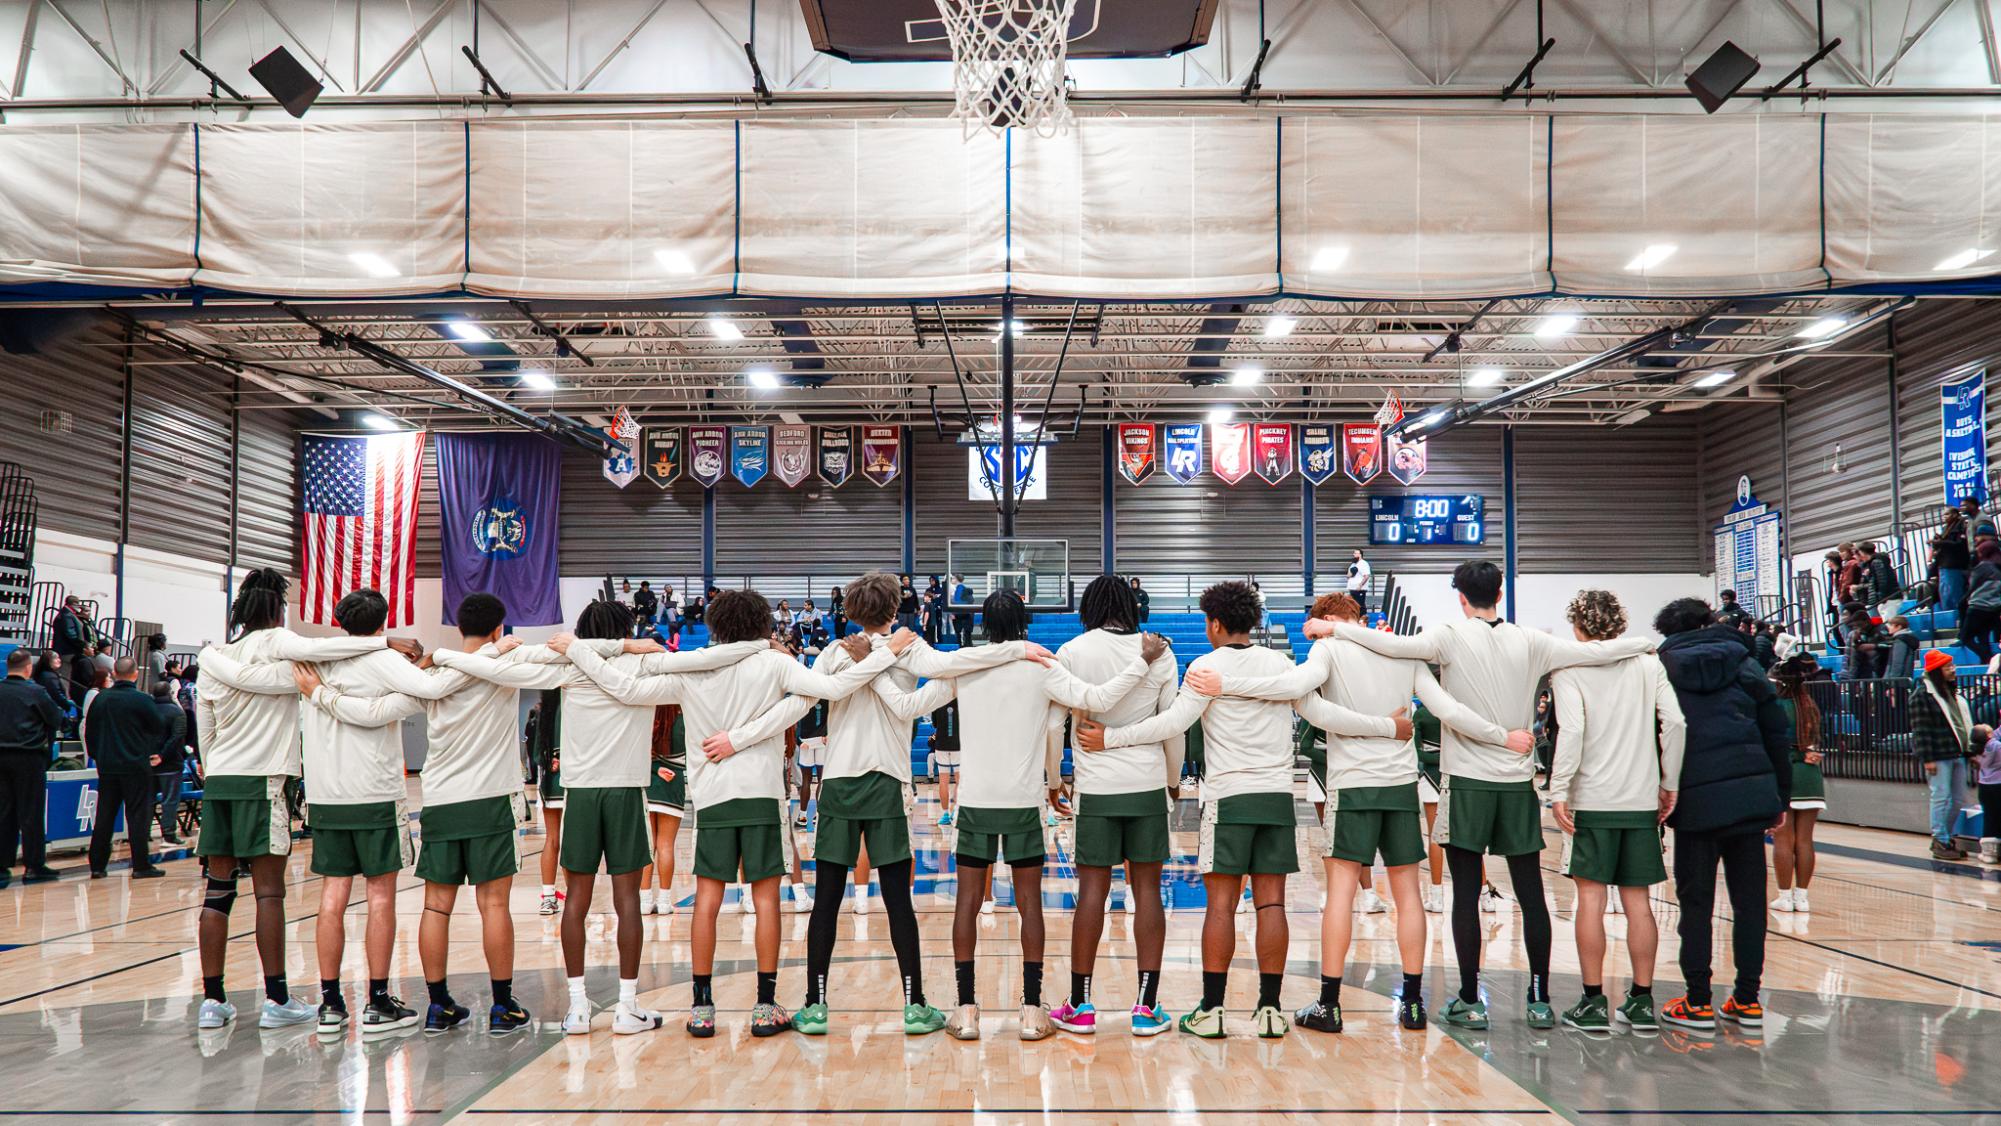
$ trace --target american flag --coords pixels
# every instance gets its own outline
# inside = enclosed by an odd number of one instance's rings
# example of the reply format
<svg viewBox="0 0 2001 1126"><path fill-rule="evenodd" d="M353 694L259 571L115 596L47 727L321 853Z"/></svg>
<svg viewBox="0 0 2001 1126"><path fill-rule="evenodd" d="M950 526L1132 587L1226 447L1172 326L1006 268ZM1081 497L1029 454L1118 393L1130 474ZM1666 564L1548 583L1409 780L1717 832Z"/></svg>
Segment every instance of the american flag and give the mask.
<svg viewBox="0 0 2001 1126"><path fill-rule="evenodd" d="M425 435L418 431L362 437L307 436L304 440L302 459L305 480L302 543L301 613L307 623L334 624L333 608L346 593L365 588L379 589L389 601L388 628L413 624L418 481Z"/></svg>

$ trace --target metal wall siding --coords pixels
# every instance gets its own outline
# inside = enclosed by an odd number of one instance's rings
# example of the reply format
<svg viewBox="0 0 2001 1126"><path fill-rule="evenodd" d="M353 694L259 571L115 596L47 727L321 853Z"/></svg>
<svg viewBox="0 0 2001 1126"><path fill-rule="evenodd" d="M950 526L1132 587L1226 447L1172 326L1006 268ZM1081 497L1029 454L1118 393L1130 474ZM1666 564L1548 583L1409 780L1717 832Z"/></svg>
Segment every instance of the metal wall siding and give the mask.
<svg viewBox="0 0 2001 1126"><path fill-rule="evenodd" d="M1103 428L1084 428L1047 449L1047 499L1021 502L1014 527L1017 537L1068 540L1071 575L1087 580L1099 573L1101 562L1101 471ZM955 538L992 538L998 535L998 505L991 501L968 499L968 448L930 432L913 434L913 458L916 464L915 491L916 564L921 573L943 573L948 567L948 540Z"/></svg>
<svg viewBox="0 0 2001 1126"><path fill-rule="evenodd" d="M715 564L718 576L853 576L872 569L899 571L902 554L902 479L880 488L857 475L837 489L814 477L791 489L771 477L750 490L729 477L717 486ZM694 572L700 571L700 492L696 489L689 546L694 551Z"/></svg>
<svg viewBox="0 0 2001 1126"><path fill-rule="evenodd" d="M441 576L440 509L436 454L438 432L431 432L426 435L420 466L418 513L416 528L416 574L423 578L436 578Z"/></svg>
<svg viewBox="0 0 2001 1126"><path fill-rule="evenodd" d="M122 404L121 331L99 324L32 354L0 353L0 387L4 387L8 408L0 411L0 459L20 464L35 481L41 527L115 542L119 527L117 480ZM45 432L40 425L44 411L67 414L68 432Z"/></svg>
<svg viewBox="0 0 2001 1126"><path fill-rule="evenodd" d="M1891 521L1888 359L1864 357L1804 361L1784 371L1787 381L1787 455L1790 466L1791 506L1786 515L1792 553L1828 547L1840 541L1883 534ZM1887 349L1884 332L1873 330L1841 344L1852 351ZM1842 471L1834 471L1835 445L1841 445Z"/></svg>
<svg viewBox="0 0 2001 1126"><path fill-rule="evenodd" d="M1273 487L1252 474L1233 487L1206 473L1186 486L1159 470L1143 485L1133 486L1120 477L1115 486L1115 568L1119 573L1143 575L1149 586L1161 586L1160 577L1192 574L1201 584L1218 578L1275 575L1297 576L1302 568L1302 510L1298 482L1290 478Z"/></svg>
<svg viewBox="0 0 2001 1126"><path fill-rule="evenodd" d="M297 428L289 412L262 410L240 411L237 558L240 567L274 567L290 575L295 571L299 529L297 510L296 462Z"/></svg>
<svg viewBox="0 0 2001 1126"><path fill-rule="evenodd" d="M1940 388L1948 382L2001 363L2001 302L1948 300L1921 303L1896 315L1901 505L1903 518L1915 519L1944 502L1941 436L1942 426ZM2001 426L1995 425L1994 382L1989 378L1989 473L2001 448Z"/></svg>
<svg viewBox="0 0 2001 1126"><path fill-rule="evenodd" d="M1466 549L1449 546L1368 546L1369 495L1478 493L1482 495L1487 528L1484 546L1473 550L1499 564L1504 552L1505 498L1503 486L1502 427L1493 425L1464 426L1428 443L1428 471L1407 489L1385 473L1361 487L1339 473L1317 488L1315 501L1318 589L1323 592L1339 588L1334 580L1345 576L1352 549L1363 547L1375 571L1382 573L1448 573L1469 555ZM1288 480L1296 504L1298 485Z"/></svg>
<svg viewBox="0 0 2001 1126"><path fill-rule="evenodd" d="M1701 572L1712 572L1714 551L1713 528L1735 502L1737 478L1749 474L1758 499L1781 510L1789 542L1796 535L1791 525L1792 511L1786 489L1785 459L1781 444L1781 406L1775 403L1727 403L1708 408L1693 416L1700 450L1700 478L1695 519ZM1788 553L1800 550L1788 543Z"/></svg>
<svg viewBox="0 0 2001 1126"><path fill-rule="evenodd" d="M232 377L200 368L139 366L133 369L129 544L211 561L225 561L229 556ZM159 359L167 353L140 348L134 359Z"/></svg>
<svg viewBox="0 0 2001 1126"><path fill-rule="evenodd" d="M603 477L601 459L567 446L562 453L560 492L560 565L563 575L596 576L607 574L640 578L701 575L703 490L685 477L665 491L640 478L621 490ZM431 550L430 567L438 567L436 546Z"/></svg>
<svg viewBox="0 0 2001 1126"><path fill-rule="evenodd" d="M1561 426L1518 426L1515 445L1518 565L1522 573L1621 572L1694 572L1701 569L1697 439L1695 422L1685 415L1654 419L1620 429Z"/></svg>

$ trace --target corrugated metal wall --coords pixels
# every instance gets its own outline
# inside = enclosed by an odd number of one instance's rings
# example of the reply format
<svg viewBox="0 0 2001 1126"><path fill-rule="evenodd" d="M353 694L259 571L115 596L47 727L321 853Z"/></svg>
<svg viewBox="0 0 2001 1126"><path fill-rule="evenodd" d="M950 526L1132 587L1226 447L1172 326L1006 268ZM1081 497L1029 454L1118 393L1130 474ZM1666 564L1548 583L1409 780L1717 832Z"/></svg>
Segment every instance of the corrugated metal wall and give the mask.
<svg viewBox="0 0 2001 1126"><path fill-rule="evenodd" d="M1715 406L1693 415L1700 451L1700 487L1697 494L1696 531L1701 572L1713 570L1713 528L1734 502L1738 477L1748 474L1760 501L1778 508L1787 519L1787 536L1792 537L1786 467L1780 441L1782 407L1778 404L1744 403Z"/></svg>
<svg viewBox="0 0 2001 1126"><path fill-rule="evenodd" d="M222 561L229 559L232 453L230 397L235 378L201 368L134 366L132 384L132 470L128 543L205 560ZM171 358L160 349L136 349L135 362Z"/></svg>
<svg viewBox="0 0 2001 1126"><path fill-rule="evenodd" d="M1517 428L1515 442L1518 568L1524 573L1605 572L1693 572L1701 569L1703 550L1697 487L1699 452L1695 421L1687 415L1653 419L1621 429L1547 426Z"/></svg>
<svg viewBox="0 0 2001 1126"><path fill-rule="evenodd" d="M1368 546L1369 495L1475 493L1482 494L1487 528L1485 545L1474 552L1502 562L1505 509L1501 426L1480 425L1463 427L1429 442L1427 472L1407 489L1384 473L1363 487L1339 473L1316 490L1315 502L1318 590L1338 590L1332 579L1345 576L1352 549L1362 547L1378 572L1447 573L1470 553L1464 548L1449 545L1382 547Z"/></svg>
<svg viewBox="0 0 2001 1126"><path fill-rule="evenodd" d="M1064 437L1046 452L1047 499L1021 502L1016 518L1017 537L1068 540L1071 575L1085 581L1101 572L1101 497L1103 428L1090 427ZM968 448L928 431L913 434L913 459L916 463L915 500L916 564L921 573L943 573L948 567L948 541L953 538L992 538L998 534L998 511L994 501L968 499Z"/></svg>
<svg viewBox="0 0 2001 1126"><path fill-rule="evenodd" d="M1115 487L1115 563L1118 573L1143 575L1149 586L1160 586L1165 576L1189 574L1201 582L1223 577L1296 575L1302 570L1303 552L1300 489L1296 476L1273 487L1252 475L1232 487L1206 474L1186 486L1159 470L1143 486L1133 486L1120 477Z"/></svg>
<svg viewBox="0 0 2001 1126"><path fill-rule="evenodd" d="M1903 518L1919 518L1925 509L1944 504L1941 434L1942 430L1940 387L2001 362L2001 303L1990 301L1928 301L1895 315L1894 327L1898 364L1901 505ZM1989 379L1989 466L2001 448L2001 428L1993 425L1995 388Z"/></svg>
<svg viewBox="0 0 2001 1126"><path fill-rule="evenodd" d="M289 574L295 569L298 534L296 475L297 427L289 412L258 409L240 412L237 550L239 565L247 567L275 567Z"/></svg>
<svg viewBox="0 0 2001 1126"><path fill-rule="evenodd" d="M118 478L122 407L122 330L104 322L79 326L76 332L29 354L0 353L0 386L4 386L9 406L0 412L0 459L21 464L35 480L42 527L115 542L119 528ZM44 429L45 414L56 428Z"/></svg>
<svg viewBox="0 0 2001 1126"><path fill-rule="evenodd" d="M837 489L813 478L792 489L769 478L752 490L728 478L717 486L716 571L722 576L800 575L846 577L871 569L899 571L902 557L902 479L880 487L857 475ZM792 597L791 587L766 583L767 595ZM695 541L699 565L699 507Z"/></svg>
<svg viewBox="0 0 2001 1126"><path fill-rule="evenodd" d="M701 575L702 489L685 478L664 490L640 478L621 491L602 476L602 461L579 449L564 448L561 467L560 562L563 573L570 575L630 574L634 578ZM435 549L430 566L437 567Z"/></svg>
<svg viewBox="0 0 2001 1126"><path fill-rule="evenodd" d="M1884 533L1892 519L1889 370L1887 358L1863 357L1803 361L1783 371L1787 384L1786 424L1791 504L1785 516L1793 552ZM1887 350L1886 333L1873 329L1841 342L1844 351ZM1840 470L1836 470L1835 446L1840 445Z"/></svg>

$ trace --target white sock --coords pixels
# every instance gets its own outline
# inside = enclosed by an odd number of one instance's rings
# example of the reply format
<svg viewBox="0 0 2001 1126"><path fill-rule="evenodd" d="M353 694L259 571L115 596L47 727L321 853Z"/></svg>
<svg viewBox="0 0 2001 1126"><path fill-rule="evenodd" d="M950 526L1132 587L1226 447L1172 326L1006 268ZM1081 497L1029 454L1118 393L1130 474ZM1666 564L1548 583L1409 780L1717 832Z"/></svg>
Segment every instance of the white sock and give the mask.
<svg viewBox="0 0 2001 1126"><path fill-rule="evenodd" d="M555 894L555 886L547 883L542 886L542 896L545 898L553 897Z"/></svg>
<svg viewBox="0 0 2001 1126"><path fill-rule="evenodd" d="M585 988L585 978L581 976L567 978L571 1011L587 1011L589 1005Z"/></svg>
<svg viewBox="0 0 2001 1126"><path fill-rule="evenodd" d="M628 1008L636 1008L637 979L627 979L621 978L619 982L619 1004Z"/></svg>

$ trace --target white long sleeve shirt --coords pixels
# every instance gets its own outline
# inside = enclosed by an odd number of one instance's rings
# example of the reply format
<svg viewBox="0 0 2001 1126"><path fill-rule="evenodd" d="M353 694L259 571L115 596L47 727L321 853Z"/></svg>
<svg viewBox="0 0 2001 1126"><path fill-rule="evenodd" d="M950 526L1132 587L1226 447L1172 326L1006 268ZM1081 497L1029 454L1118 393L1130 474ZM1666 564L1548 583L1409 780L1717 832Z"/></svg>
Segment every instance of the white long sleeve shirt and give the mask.
<svg viewBox="0 0 2001 1126"><path fill-rule="evenodd" d="M1533 722L1536 687L1543 677L1560 668L1605 663L1652 651L1653 642L1630 638L1584 643L1565 640L1503 621L1464 617L1435 625L1416 635L1396 635L1345 622L1336 625L1336 635L1383 655L1439 664L1443 689L1482 718L1509 730L1528 729ZM1536 766L1533 756L1517 755L1504 746L1467 738L1460 730L1448 726L1442 733L1441 768L1443 774L1495 782L1532 782Z"/></svg>
<svg viewBox="0 0 2001 1126"><path fill-rule="evenodd" d="M1607 665L1562 669L1551 676L1559 732L1552 762L1550 789L1556 800L1566 801L1574 811L1656 811L1663 778L1679 780L1687 731L1676 693L1659 658L1649 653Z"/></svg>
<svg viewBox="0 0 2001 1126"><path fill-rule="evenodd" d="M225 776L298 776L301 772L299 697L289 661L335 661L386 649L383 636L306 638L279 627L253 632L235 641L202 649L197 680L197 730L206 774Z"/></svg>
<svg viewBox="0 0 2001 1126"><path fill-rule="evenodd" d="M793 659L759 644L761 651L727 667L709 671L663 675L639 675L586 649L571 648L577 671L593 679L608 696L629 705L645 705L648 716L652 705L673 703L681 705L689 754L689 794L696 811L726 801L747 798L785 798L783 727L754 743L732 740L736 753L716 763L699 749L708 736L751 720L775 707L790 692L797 696L841 700L865 687L869 681L892 665L895 655L882 647L864 661L831 675L810 671ZM569 785L571 754L566 731L564 758L565 785Z"/></svg>
<svg viewBox="0 0 2001 1126"><path fill-rule="evenodd" d="M1443 724L1473 740L1505 749L1507 731L1449 696L1422 662L1385 657L1347 639L1325 638L1315 642L1305 661L1278 677L1226 677L1221 688L1226 695L1296 701L1316 692L1327 702L1366 716L1387 716L1417 697ZM1413 739L1397 740L1392 732L1384 735L1355 735L1329 731L1326 786L1328 790L1399 785L1416 782L1419 766Z"/></svg>
<svg viewBox="0 0 2001 1126"><path fill-rule="evenodd" d="M1080 795L1110 795L1147 792L1178 786L1185 752L1183 725L1155 739L1096 752L1073 754L1072 764L1076 792ZM1056 652L1060 664L1079 679L1096 684L1112 680L1139 655L1142 642L1140 634L1094 629L1068 641ZM1112 730L1150 719L1174 703L1178 688L1176 661L1170 652L1153 661L1145 680L1111 707L1090 710L1090 718Z"/></svg>

